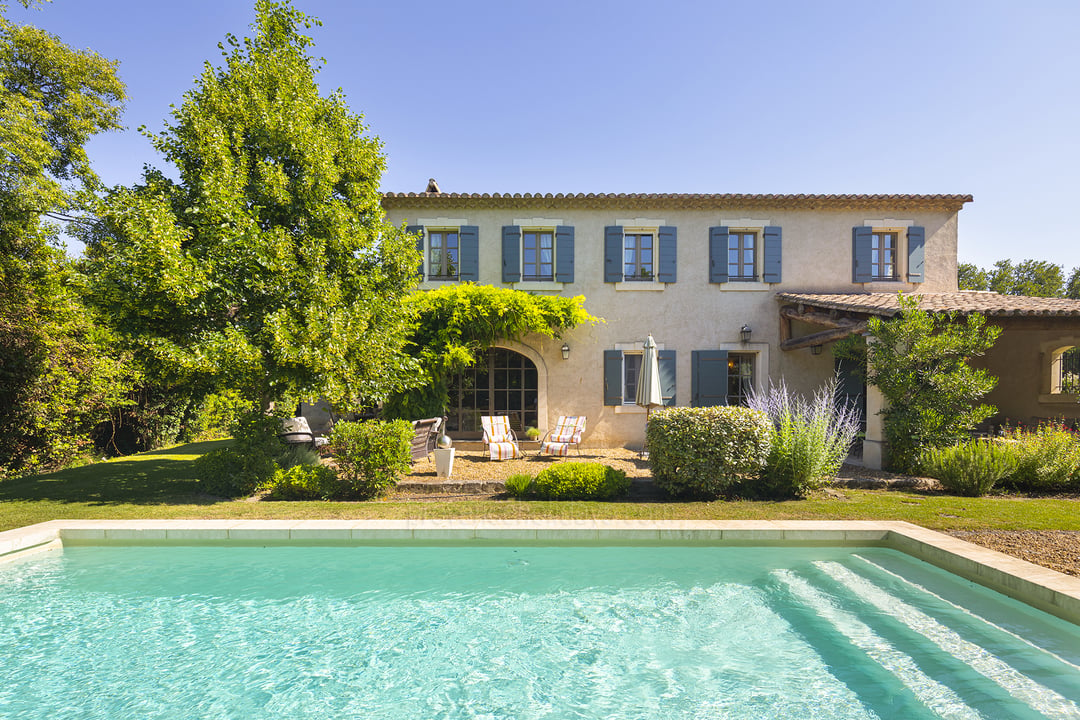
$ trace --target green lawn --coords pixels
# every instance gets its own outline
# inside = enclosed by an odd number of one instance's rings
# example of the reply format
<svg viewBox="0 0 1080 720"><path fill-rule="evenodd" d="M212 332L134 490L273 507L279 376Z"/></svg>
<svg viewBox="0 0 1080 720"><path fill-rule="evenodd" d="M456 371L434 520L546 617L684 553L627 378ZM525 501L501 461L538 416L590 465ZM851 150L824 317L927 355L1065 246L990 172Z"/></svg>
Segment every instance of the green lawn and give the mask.
<svg viewBox="0 0 1080 720"><path fill-rule="evenodd" d="M839 497L823 494L804 500L768 502L724 502L648 503L550 502L503 500L477 500L438 502L385 499L369 502L270 502L224 501L202 495L192 471L193 459L228 442L216 441L191 444L52 473L0 482L0 531L53 519L219 518L242 519L482 518L639 519L790 519L904 520L938 530L1000 529L1080 530L1080 498L1064 499L1015 496L965 498L908 491L842 490Z"/></svg>

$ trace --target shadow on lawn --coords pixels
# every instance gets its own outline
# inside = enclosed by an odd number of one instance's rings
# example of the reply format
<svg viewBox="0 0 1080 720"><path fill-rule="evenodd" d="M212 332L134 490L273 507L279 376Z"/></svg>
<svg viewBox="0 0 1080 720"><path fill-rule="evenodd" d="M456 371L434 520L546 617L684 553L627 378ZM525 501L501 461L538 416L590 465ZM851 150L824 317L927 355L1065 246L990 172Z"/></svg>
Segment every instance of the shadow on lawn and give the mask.
<svg viewBox="0 0 1080 720"><path fill-rule="evenodd" d="M70 468L52 473L15 478L0 483L0 501L47 501L100 504L213 504L225 500L203 494L194 473L193 457L226 445L230 441L207 441L144 453L127 458Z"/></svg>

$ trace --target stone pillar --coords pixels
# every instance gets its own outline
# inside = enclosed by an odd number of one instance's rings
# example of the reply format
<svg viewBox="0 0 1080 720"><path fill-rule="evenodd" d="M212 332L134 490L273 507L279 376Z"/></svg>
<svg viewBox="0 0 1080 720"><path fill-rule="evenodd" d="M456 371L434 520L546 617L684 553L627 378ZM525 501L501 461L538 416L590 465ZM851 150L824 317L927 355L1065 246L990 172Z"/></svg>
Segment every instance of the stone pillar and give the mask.
<svg viewBox="0 0 1080 720"><path fill-rule="evenodd" d="M868 384L866 388L866 428L863 446L863 463L866 468L882 469L885 446L882 417L879 413L885 408L886 401L877 386Z"/></svg>

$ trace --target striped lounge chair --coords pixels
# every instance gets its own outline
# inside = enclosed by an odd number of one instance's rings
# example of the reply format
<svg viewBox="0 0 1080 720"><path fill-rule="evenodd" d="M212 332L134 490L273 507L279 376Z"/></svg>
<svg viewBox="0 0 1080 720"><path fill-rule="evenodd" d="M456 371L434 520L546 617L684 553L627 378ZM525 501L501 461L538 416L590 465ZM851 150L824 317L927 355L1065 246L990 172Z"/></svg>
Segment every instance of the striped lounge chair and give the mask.
<svg viewBox="0 0 1080 720"><path fill-rule="evenodd" d="M586 416L560 416L555 426L543 439L540 452L554 455L567 456L571 445L574 445L580 455L580 449L579 445L586 425Z"/></svg>
<svg viewBox="0 0 1080 720"><path fill-rule="evenodd" d="M522 455L517 443L516 437L510 426L508 416L482 416L481 421L483 429L483 442L489 458L493 460L499 460L516 458Z"/></svg>

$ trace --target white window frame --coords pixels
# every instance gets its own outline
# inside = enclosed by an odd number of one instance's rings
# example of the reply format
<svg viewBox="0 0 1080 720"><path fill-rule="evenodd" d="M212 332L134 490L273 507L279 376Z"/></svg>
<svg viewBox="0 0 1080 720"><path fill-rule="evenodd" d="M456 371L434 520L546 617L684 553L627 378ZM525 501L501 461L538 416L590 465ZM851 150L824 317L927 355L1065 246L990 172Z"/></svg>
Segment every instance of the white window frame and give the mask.
<svg viewBox="0 0 1080 720"><path fill-rule="evenodd" d="M533 218L513 218L513 225L520 227L518 244L519 250L519 269L521 280L512 284L515 289L526 291L560 291L564 284L556 279L558 270L558 243L556 232L558 227L568 225L563 219L535 217ZM552 280L525 280L525 257L524 236L525 232L551 232L553 241L553 247Z"/></svg>
<svg viewBox="0 0 1080 720"><path fill-rule="evenodd" d="M764 229L775 224L770 218L752 218L748 217L730 218L721 217L718 225L728 227L728 234L739 232L743 233L752 232L756 233L757 241L754 260L755 276L754 280L738 279L733 279L729 276L728 281L719 285L726 292L763 292L771 290L771 285L762 280L764 257ZM723 267L728 268L728 246L724 247Z"/></svg>
<svg viewBox="0 0 1080 720"><path fill-rule="evenodd" d="M424 228L424 242L423 261L424 278L421 286L437 287L442 285L460 283L460 263L461 259L460 230L462 226L470 225L469 219L459 218L438 217L434 218L417 218L416 223ZM458 257L457 276L452 278L446 277L432 278L430 257L431 247L430 232L454 232L458 234Z"/></svg>
<svg viewBox="0 0 1080 720"><path fill-rule="evenodd" d="M626 343L615 343L614 349L622 351L623 355L621 379L620 384L620 395L623 399L623 404L612 406L616 414L646 414L646 409L638 405L632 400L628 402L625 397L626 383L626 356L644 356L644 341ZM657 353L666 348L663 344L657 342Z"/></svg>
<svg viewBox="0 0 1080 720"><path fill-rule="evenodd" d="M659 227L670 225L665 219L649 218L621 218L616 220L615 224L622 227L623 236L620 245L619 263L621 280L615 284L616 291L663 291L667 283L658 281L659 247ZM652 277L646 280L625 280L625 241L627 235L645 235L651 235L653 239L653 268Z"/></svg>

